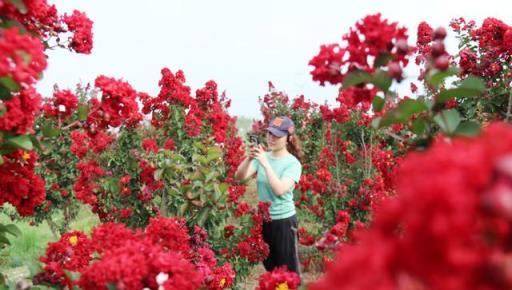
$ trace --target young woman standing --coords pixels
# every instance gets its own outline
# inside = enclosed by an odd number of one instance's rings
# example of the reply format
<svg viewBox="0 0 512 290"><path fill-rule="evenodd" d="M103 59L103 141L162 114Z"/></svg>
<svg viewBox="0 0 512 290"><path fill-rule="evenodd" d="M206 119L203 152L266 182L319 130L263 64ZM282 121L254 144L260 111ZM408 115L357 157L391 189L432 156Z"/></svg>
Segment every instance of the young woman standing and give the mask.
<svg viewBox="0 0 512 290"><path fill-rule="evenodd" d="M244 180L256 174L257 188L259 200L271 202L270 211L272 221L263 224L263 237L270 249L269 255L263 263L266 270L270 271L279 266L287 266L289 271L293 271L300 275L297 242L297 230L298 226L295 207L293 199L293 190L300 178L302 167L300 161L302 154L297 138L294 134L295 128L292 120L284 115L273 119L266 129L266 136L268 152L260 144L251 146L250 154L238 167L235 178L239 180Z"/></svg>

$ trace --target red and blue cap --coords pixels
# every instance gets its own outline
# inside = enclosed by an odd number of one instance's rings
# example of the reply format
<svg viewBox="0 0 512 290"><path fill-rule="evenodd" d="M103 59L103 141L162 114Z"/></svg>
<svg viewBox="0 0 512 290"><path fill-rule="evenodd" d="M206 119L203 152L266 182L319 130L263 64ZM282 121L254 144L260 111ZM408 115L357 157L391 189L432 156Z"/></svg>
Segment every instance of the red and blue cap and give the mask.
<svg viewBox="0 0 512 290"><path fill-rule="evenodd" d="M282 137L285 136L289 134L293 134L295 130L295 126L293 122L289 117L285 116L280 116L275 118L274 118L266 129L268 131L274 135L278 137Z"/></svg>

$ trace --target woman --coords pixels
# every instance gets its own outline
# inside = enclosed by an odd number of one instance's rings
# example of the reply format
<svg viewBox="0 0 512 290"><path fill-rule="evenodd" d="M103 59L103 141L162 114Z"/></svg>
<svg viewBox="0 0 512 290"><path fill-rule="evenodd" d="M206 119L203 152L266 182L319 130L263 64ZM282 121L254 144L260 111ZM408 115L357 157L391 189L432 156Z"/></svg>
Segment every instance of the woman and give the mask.
<svg viewBox="0 0 512 290"><path fill-rule="evenodd" d="M266 152L260 144L251 146L250 155L238 167L235 178L239 180L244 180L256 174L259 200L271 202L270 211L272 221L263 224L263 237L270 250L269 255L263 263L266 270L271 271L276 267L286 265L288 269L300 275L297 244L297 221L295 207L293 200L293 189L300 178L302 166L299 159L303 156L294 133L295 128L292 120L285 116L274 118L267 129L267 144L270 151Z"/></svg>

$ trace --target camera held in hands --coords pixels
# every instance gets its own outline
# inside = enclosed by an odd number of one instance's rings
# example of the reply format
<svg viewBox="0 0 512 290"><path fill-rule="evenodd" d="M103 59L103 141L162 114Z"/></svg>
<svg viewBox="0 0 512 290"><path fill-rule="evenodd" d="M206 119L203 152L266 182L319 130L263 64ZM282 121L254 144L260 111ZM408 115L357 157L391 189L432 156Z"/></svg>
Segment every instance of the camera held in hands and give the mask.
<svg viewBox="0 0 512 290"><path fill-rule="evenodd" d="M259 145L260 143L258 135L254 134L250 134L248 135L249 139L249 143L250 141L251 146Z"/></svg>

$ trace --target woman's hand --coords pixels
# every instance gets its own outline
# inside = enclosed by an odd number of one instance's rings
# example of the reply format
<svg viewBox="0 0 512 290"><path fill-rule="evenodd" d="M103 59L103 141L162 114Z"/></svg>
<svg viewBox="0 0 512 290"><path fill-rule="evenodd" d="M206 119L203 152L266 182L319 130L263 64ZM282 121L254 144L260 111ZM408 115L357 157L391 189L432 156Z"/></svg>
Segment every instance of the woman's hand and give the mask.
<svg viewBox="0 0 512 290"><path fill-rule="evenodd" d="M259 161L261 166L265 168L269 167L270 165L267 158L266 157L266 152L264 148L261 144L259 144L251 148L250 155L251 160L252 159L255 159Z"/></svg>

